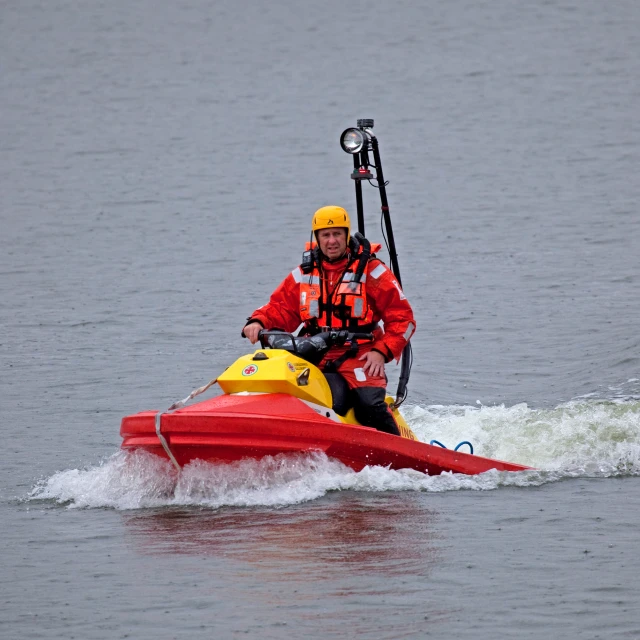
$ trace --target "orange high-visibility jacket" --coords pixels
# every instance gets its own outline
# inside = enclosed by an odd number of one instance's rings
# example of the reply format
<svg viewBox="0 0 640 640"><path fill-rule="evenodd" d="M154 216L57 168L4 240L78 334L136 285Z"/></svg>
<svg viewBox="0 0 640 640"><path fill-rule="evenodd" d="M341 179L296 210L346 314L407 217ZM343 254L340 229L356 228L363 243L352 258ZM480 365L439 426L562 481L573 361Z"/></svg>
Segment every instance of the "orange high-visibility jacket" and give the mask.
<svg viewBox="0 0 640 640"><path fill-rule="evenodd" d="M315 317L319 327L347 328L351 331L358 331L357 326L370 333L371 326L381 320L384 324L384 332L379 329L375 331L375 340L372 348L384 355L386 361L399 358L403 349L415 331L415 322L412 310L395 276L383 262L373 257L368 261L359 288L350 287L358 263L357 259L348 267L349 261L347 257L335 264L323 261L310 272L305 274L300 267L296 267L283 281L272 294L268 303L253 312L249 321L257 321L266 329L278 329L289 332L295 331L303 321L308 326ZM336 315L337 303L345 303L350 310L351 321L345 326L345 305L341 311L342 318ZM327 318L328 302L332 311L331 317ZM348 294L342 298L341 293Z"/></svg>

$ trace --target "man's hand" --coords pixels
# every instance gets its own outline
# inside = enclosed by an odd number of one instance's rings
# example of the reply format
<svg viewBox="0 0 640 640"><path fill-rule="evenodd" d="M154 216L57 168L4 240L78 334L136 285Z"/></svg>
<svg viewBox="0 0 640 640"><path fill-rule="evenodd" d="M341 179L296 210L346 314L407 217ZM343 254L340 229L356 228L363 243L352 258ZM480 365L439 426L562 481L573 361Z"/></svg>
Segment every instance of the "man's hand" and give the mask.
<svg viewBox="0 0 640 640"><path fill-rule="evenodd" d="M258 340L258 336L259 332L263 329L262 325L258 322L252 322L244 327L243 330L245 337L248 338L251 344L255 344Z"/></svg>
<svg viewBox="0 0 640 640"><path fill-rule="evenodd" d="M377 351L371 350L360 357L359 361L366 360L364 366L362 367L363 371L371 377L384 377L385 373L384 364L386 363L383 355Z"/></svg>

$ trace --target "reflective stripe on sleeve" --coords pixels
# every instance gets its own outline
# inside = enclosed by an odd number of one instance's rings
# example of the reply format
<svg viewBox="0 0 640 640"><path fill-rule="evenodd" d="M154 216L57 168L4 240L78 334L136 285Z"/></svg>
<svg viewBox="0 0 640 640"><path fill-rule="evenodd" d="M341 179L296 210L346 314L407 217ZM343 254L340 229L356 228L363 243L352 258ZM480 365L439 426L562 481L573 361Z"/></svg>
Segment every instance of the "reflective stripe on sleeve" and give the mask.
<svg viewBox="0 0 640 640"><path fill-rule="evenodd" d="M405 332L404 337L405 341L408 341L412 335L415 329L415 325L411 322L409 322L407 329Z"/></svg>
<svg viewBox="0 0 640 640"><path fill-rule="evenodd" d="M370 274L372 278L376 279L380 277L386 270L386 269L385 265L381 264L379 264Z"/></svg>

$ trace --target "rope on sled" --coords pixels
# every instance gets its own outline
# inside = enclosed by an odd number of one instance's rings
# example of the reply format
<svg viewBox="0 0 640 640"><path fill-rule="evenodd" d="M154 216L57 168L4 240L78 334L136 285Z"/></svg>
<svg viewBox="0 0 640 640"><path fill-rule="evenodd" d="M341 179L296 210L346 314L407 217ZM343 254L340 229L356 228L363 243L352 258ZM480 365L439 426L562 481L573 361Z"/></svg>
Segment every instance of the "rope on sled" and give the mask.
<svg viewBox="0 0 640 640"><path fill-rule="evenodd" d="M161 432L161 418L163 414L167 414L175 410L183 407L193 398L207 390L217 382L217 377L208 383L192 391L187 397L182 400L174 402L166 411L159 411L155 417L155 428L156 434L164 450L178 472L182 470L171 450L167 441Z"/></svg>

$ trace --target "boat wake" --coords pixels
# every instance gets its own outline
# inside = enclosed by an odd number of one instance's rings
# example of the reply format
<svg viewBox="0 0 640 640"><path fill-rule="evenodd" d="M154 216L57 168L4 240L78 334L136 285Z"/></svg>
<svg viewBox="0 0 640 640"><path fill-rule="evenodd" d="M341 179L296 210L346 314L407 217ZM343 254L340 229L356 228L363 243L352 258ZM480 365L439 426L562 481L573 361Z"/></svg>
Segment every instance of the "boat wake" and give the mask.
<svg viewBox="0 0 640 640"><path fill-rule="evenodd" d="M403 415L418 437L425 442L435 439L451 447L464 440L473 442L475 454L526 464L536 469L520 472L499 472L494 470L474 476L447 474L428 476L416 471L369 467L356 472L321 453L267 457L259 461L243 460L227 464L213 464L197 461L187 465L179 475L169 462L142 451L130 452L119 451L97 466L59 472L37 484L28 496L29 501L51 501L74 508L95 508L136 509L178 505L192 505L209 508L266 506L281 507L313 500L333 491L419 491L490 490L505 486L528 487L568 478L640 476L640 401L582 399L550 409L533 409L522 403L513 407L495 406L411 406L403 407Z"/></svg>
<svg viewBox="0 0 640 640"><path fill-rule="evenodd" d="M428 442L434 438L451 448L463 440L472 441L476 454L492 458L513 461L543 470L556 472L562 477L635 475L640 473L640 398L623 400L578 399L549 409L533 409L523 403L512 406L456 406L408 407L405 412L406 420L420 439Z"/></svg>

